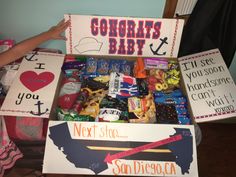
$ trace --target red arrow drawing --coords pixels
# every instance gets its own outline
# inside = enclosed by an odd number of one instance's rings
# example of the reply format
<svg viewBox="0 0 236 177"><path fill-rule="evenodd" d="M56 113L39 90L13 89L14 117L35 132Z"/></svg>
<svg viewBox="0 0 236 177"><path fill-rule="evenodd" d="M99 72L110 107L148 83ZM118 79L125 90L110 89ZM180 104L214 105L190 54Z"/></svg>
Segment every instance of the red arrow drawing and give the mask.
<svg viewBox="0 0 236 177"><path fill-rule="evenodd" d="M149 149L163 145L173 142L178 141L182 139L182 135L180 134L178 135L173 136L169 138L168 138L158 141L154 142L144 145L138 147L122 152L116 154L110 155L110 153L109 152L104 160L104 162L109 163L111 164L114 159L119 159L123 157L132 155L138 153L147 149Z"/></svg>

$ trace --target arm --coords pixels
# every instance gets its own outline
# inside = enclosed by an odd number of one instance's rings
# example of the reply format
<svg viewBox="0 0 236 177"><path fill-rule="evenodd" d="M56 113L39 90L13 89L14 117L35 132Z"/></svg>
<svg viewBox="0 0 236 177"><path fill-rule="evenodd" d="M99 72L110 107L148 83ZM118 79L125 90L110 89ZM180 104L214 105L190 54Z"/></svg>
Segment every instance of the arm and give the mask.
<svg viewBox="0 0 236 177"><path fill-rule="evenodd" d="M39 45L49 40L66 40L66 38L60 34L66 30L66 28L71 24L69 23L71 22L62 20L62 21L55 26L54 26L47 31L30 38L23 41L17 44L10 49L4 52L0 53L0 67L4 66L4 65L12 62L22 57L26 54L34 49Z"/></svg>

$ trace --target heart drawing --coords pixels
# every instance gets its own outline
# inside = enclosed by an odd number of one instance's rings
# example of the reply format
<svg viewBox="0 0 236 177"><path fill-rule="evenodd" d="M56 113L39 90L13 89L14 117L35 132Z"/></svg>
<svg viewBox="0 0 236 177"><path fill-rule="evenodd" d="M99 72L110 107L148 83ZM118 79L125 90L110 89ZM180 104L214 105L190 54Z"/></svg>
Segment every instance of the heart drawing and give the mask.
<svg viewBox="0 0 236 177"><path fill-rule="evenodd" d="M42 88L46 86L51 83L54 79L54 74L50 72L43 72L39 74L33 71L25 71L27 72L23 72L20 76L20 80L25 87L29 89L29 90L33 92Z"/></svg>

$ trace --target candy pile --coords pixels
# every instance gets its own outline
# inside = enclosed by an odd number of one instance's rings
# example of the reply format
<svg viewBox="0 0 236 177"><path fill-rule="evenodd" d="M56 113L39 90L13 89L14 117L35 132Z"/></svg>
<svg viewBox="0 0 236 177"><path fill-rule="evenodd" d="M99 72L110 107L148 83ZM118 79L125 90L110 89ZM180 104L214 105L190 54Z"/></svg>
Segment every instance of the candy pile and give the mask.
<svg viewBox="0 0 236 177"><path fill-rule="evenodd" d="M191 124L191 120L188 113L187 106L187 100L180 90L180 74L179 67L177 62L164 59L152 58L138 58L134 60L97 58L93 57L83 57L67 56L64 64L62 68L64 75L58 100L57 114L59 120L72 121L86 121L109 122L144 123L182 124Z"/></svg>

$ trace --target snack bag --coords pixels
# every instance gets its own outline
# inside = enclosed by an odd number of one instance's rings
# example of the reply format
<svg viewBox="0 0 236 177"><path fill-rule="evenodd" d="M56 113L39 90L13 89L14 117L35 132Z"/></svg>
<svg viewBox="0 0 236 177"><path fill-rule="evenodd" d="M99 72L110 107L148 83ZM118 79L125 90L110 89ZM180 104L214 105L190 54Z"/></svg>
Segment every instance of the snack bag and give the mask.
<svg viewBox="0 0 236 177"><path fill-rule="evenodd" d="M156 113L155 104L153 100L153 97L151 93L150 92L147 96L143 97L132 97L128 98L128 103L129 117L129 121L132 123L155 123L156 121Z"/></svg>
<svg viewBox="0 0 236 177"><path fill-rule="evenodd" d="M114 60L110 60L109 67L109 74L114 73L112 72L116 72L119 73L121 68L122 60L118 60L112 59Z"/></svg>
<svg viewBox="0 0 236 177"><path fill-rule="evenodd" d="M115 98L109 97L111 96L106 95L102 100L99 107L100 107L99 115L98 116L97 121L102 122L128 122L128 116L127 101L125 100Z"/></svg>
<svg viewBox="0 0 236 177"><path fill-rule="evenodd" d="M86 70L85 75L88 77L93 77L97 76L97 66L98 62L96 58L90 57L88 59L87 57L86 66Z"/></svg>
<svg viewBox="0 0 236 177"><path fill-rule="evenodd" d="M127 98L133 96L137 96L139 95L138 88L136 80L136 78L122 74L123 73L116 73L114 72L110 74L109 89L109 94L111 97L118 98Z"/></svg>
<svg viewBox="0 0 236 177"><path fill-rule="evenodd" d="M99 59L97 63L97 73L98 77L100 75L109 75L109 60L103 59Z"/></svg>
<svg viewBox="0 0 236 177"><path fill-rule="evenodd" d="M80 81L75 79L76 78L70 78L64 77L62 83L62 84L59 95L58 102L58 106L63 109L71 109L76 100L81 87L81 83Z"/></svg>

